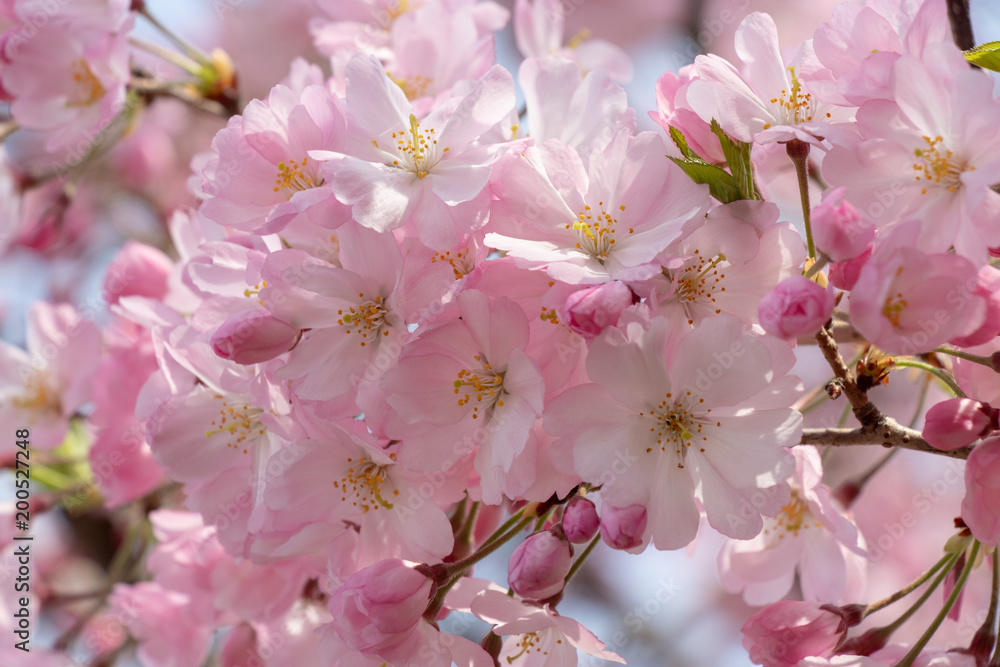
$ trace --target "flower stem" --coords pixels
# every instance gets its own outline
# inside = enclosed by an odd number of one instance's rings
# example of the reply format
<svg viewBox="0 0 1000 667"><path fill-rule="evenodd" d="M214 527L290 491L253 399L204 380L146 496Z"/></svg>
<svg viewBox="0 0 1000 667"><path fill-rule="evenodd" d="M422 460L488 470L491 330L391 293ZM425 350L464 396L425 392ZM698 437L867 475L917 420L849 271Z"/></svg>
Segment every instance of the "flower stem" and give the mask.
<svg viewBox="0 0 1000 667"><path fill-rule="evenodd" d="M809 257L816 258L816 252L812 232L810 219L809 182L808 157L810 150L809 144L797 139L794 139L786 143L786 150L795 167L797 177L804 222Z"/></svg>
<svg viewBox="0 0 1000 667"><path fill-rule="evenodd" d="M947 563L955 558L955 554L947 553L928 570L902 589L883 599L868 605L863 612L862 619L888 606L905 597L925 583Z"/></svg>
<svg viewBox="0 0 1000 667"><path fill-rule="evenodd" d="M176 53L158 45L134 37L130 37L129 42L132 46L139 49L155 55L189 73L199 78L205 67L196 61L184 55Z"/></svg>
<svg viewBox="0 0 1000 667"><path fill-rule="evenodd" d="M484 543L478 550L468 557L459 561L452 563L446 565L447 574L449 578L460 576L473 565L486 557L498 549L504 544L519 533L533 521L535 517L531 516L522 519L510 530Z"/></svg>
<svg viewBox="0 0 1000 667"><path fill-rule="evenodd" d="M821 252L817 261L813 263L803 276L806 278L811 278L822 270L831 260L829 256ZM811 231L807 226L807 230Z"/></svg>
<svg viewBox="0 0 1000 667"><path fill-rule="evenodd" d="M985 356L977 355L957 349L942 346L932 350L933 352L946 354L988 367L996 371L990 356Z"/></svg>
<svg viewBox="0 0 1000 667"><path fill-rule="evenodd" d="M576 560L572 565L564 580L564 589L565 586L580 568L586 559L596 546L600 540L600 533L597 533L588 544L584 551Z"/></svg>
<svg viewBox="0 0 1000 667"><path fill-rule="evenodd" d="M899 359L898 358L893 361L895 365L901 367L911 367L923 370L933 375L945 383L956 397L964 398L966 396L953 377L941 369L924 362L915 360Z"/></svg>
<svg viewBox="0 0 1000 667"><path fill-rule="evenodd" d="M196 47L190 44L168 29L161 23L144 7L138 12L144 17L158 30L168 39L181 49L188 57L204 66L213 66L209 56Z"/></svg>
<svg viewBox="0 0 1000 667"><path fill-rule="evenodd" d="M902 660L895 665L895 667L911 667L914 661L933 636L957 600L962 591L978 555L980 543L975 541L964 567L951 593L945 601L940 611L931 624Z"/></svg>

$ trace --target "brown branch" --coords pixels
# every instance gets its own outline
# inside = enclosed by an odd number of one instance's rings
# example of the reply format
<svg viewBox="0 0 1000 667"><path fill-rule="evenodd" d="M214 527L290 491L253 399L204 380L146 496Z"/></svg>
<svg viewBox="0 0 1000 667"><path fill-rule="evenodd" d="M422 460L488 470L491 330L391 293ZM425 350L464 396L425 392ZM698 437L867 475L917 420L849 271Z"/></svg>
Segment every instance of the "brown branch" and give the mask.
<svg viewBox="0 0 1000 667"><path fill-rule="evenodd" d="M867 343L867 340L850 324L846 322L835 322L830 330L833 340L837 343ZM803 336L797 340L797 345L813 345L818 343L817 337L813 336Z"/></svg>
<svg viewBox="0 0 1000 667"><path fill-rule="evenodd" d="M951 27L953 38L957 46L964 51L971 49L975 46L975 42L973 32L969 8L969 0L947 0L947 9L948 17Z"/></svg>
<svg viewBox="0 0 1000 667"><path fill-rule="evenodd" d="M903 426L890 417L883 416L880 426L874 429L864 428L851 429L841 428L819 429L804 429L800 444L827 446L881 445L887 448L897 447L910 450L931 453L958 459L967 459L973 448L969 447L950 451L939 450L928 444L922 437L920 432Z"/></svg>
<svg viewBox="0 0 1000 667"><path fill-rule="evenodd" d="M836 342L828 329L824 327L817 333L815 338L825 358L833 371L850 403L854 414L863 428L871 430L880 426L883 421L887 419L868 398L866 392L859 388L840 354Z"/></svg>
<svg viewBox="0 0 1000 667"><path fill-rule="evenodd" d="M927 443L919 431L901 425L893 418L883 414L868 398L866 392L859 387L853 375L840 354L836 342L828 329L824 327L816 335L816 341L839 382L840 387L850 403L854 414L861 426L855 429L804 429L801 444L843 446L879 444L888 448L897 447L967 460L971 448L948 451L938 450Z"/></svg>

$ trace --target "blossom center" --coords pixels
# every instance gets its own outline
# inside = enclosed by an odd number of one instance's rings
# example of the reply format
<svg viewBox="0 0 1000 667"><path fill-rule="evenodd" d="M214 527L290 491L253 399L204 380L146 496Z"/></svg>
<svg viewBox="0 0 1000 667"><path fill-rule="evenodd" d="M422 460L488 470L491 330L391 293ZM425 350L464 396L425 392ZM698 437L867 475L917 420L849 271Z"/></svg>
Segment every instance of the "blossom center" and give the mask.
<svg viewBox="0 0 1000 667"><path fill-rule="evenodd" d="M451 265L456 281L472 272L475 268L475 255L467 248L455 252L449 251L435 253L431 259L431 263L442 262L446 262Z"/></svg>
<svg viewBox="0 0 1000 667"><path fill-rule="evenodd" d="M345 474L338 480L334 480L333 486L343 494L341 498L341 502L349 502L363 513L381 508L392 509L394 505L382 496L383 486L388 478L387 466L377 464L370 460L362 459L356 463L353 459L348 459L349 466ZM398 495L398 490L392 489L392 495Z"/></svg>
<svg viewBox="0 0 1000 667"><path fill-rule="evenodd" d="M279 163L273 189L275 193L284 192L290 200L294 194L323 185L325 181L316 171L314 167L308 164L308 158L304 157L299 164L294 159Z"/></svg>
<svg viewBox="0 0 1000 667"><path fill-rule="evenodd" d="M770 535L771 542L784 539L787 534L791 533L793 537L798 537L800 531L814 526L818 527L822 525L812 517L808 503L799 493L798 489L792 489L790 502L782 508L779 514L772 518L768 518L763 534Z"/></svg>
<svg viewBox="0 0 1000 667"><path fill-rule="evenodd" d="M782 89L779 95L769 100L774 107L776 112L774 115L780 125L799 125L813 120L813 116L816 110L816 104L810 93L803 91L793 65L787 68L791 74L791 81L789 89ZM770 124L765 124L763 129L769 129Z"/></svg>
<svg viewBox="0 0 1000 667"><path fill-rule="evenodd" d="M616 242L615 235L615 228L619 220L606 211L603 201L598 203L599 212L595 212L590 205L585 205L584 211L579 212L577 221L565 225L565 230L573 229L576 233L577 239L576 248L582 250L602 262L608 258L613 246ZM620 205L618 210L622 212L626 209L625 205ZM627 234L631 234L635 231L630 227Z"/></svg>
<svg viewBox="0 0 1000 667"><path fill-rule="evenodd" d="M940 135L933 138L922 136L926 146L914 149L914 155L918 158L913 165L913 169L916 173L915 178L918 182L924 180L939 184L947 188L949 192L955 192L961 184L961 175L966 168L966 164L958 160L952 151L943 144L943 139ZM921 189L921 194L927 194L927 187Z"/></svg>
<svg viewBox="0 0 1000 667"><path fill-rule="evenodd" d="M908 304L907 300L903 298L902 293L896 293L895 296L891 295L886 298L882 311L883 316L890 321L893 327L901 327L900 320L901 316Z"/></svg>
<svg viewBox="0 0 1000 667"><path fill-rule="evenodd" d="M640 416L650 416L655 420L649 431L655 435L657 446L661 452L667 452L670 447L678 457L678 468L684 468L683 462L686 456L687 449L694 445L698 446L700 452L705 452L704 445L707 441L707 436L702 434L706 421L686 406L684 401L674 398L671 392L667 392L664 399L653 409L648 412L639 412ZM646 453L652 453L656 448L647 446ZM704 414L711 412L709 408ZM700 404L705 399L699 399Z"/></svg>
<svg viewBox="0 0 1000 667"><path fill-rule="evenodd" d="M380 334L385 337L389 335L388 324L385 319L389 311L385 308L383 296L376 296L374 300L370 299L364 301L355 306L349 307L346 312L342 309L338 310L339 318L336 322L343 327L344 333L359 335L361 339L360 346L365 347L368 341L376 340ZM363 298L364 294L360 292L359 297Z"/></svg>
<svg viewBox="0 0 1000 667"><path fill-rule="evenodd" d="M474 398L477 404L473 406L473 419L477 419L481 413L480 408L485 412L491 410L494 406L503 407L503 384L504 374L494 370L488 362L483 362L483 367L475 370L461 369L453 383L454 393L459 396L457 402L459 406L468 405ZM482 362L482 355L475 355L474 360Z"/></svg>
<svg viewBox="0 0 1000 667"><path fill-rule="evenodd" d="M210 424L216 428L205 431L205 435L208 439L221 434L229 434L222 437L228 437L227 447L240 450L245 454L248 450L244 444L248 439L259 437L265 433L265 429L258 418L264 411L260 408L244 404L233 404L225 399L220 394L214 397L222 401L219 416L212 420Z"/></svg>
<svg viewBox="0 0 1000 667"><path fill-rule="evenodd" d="M415 115L411 114L409 118L410 126L408 131L394 131L391 136L396 142L395 153L383 151L391 165L411 172L421 179L425 178L440 158L437 147L436 130L432 128L421 129L420 124ZM382 150L377 141L373 138L372 143L377 150ZM441 155L450 150L447 146L440 150Z"/></svg>
<svg viewBox="0 0 1000 667"><path fill-rule="evenodd" d="M543 646L542 637L536 632L530 632L519 636L519 638L515 646L522 649L516 654L506 658L507 663L511 664L523 657L528 657L533 653L539 653L544 655L548 653ZM556 643L561 644L562 640L557 638Z"/></svg>
<svg viewBox="0 0 1000 667"><path fill-rule="evenodd" d="M715 291L726 292L726 287L721 284L727 274L719 272L726 267L720 267L721 263L727 260L726 255L720 253L711 258L702 256L698 248L694 252L695 257L687 262L680 271L673 274L666 273L668 278L674 279L675 289L674 294L676 299L685 307L700 302L711 304L716 304ZM715 314L721 313L721 309L715 308ZM693 324L693 319L689 319L687 324Z"/></svg>
<svg viewBox="0 0 1000 667"><path fill-rule="evenodd" d="M397 77L388 73L389 78L402 89L407 99L412 101L425 96L429 87L433 82L433 78L424 76L419 74L403 77Z"/></svg>
<svg viewBox="0 0 1000 667"><path fill-rule="evenodd" d="M24 380L24 392L20 395L13 398L13 405L22 410L28 410L59 415L62 410L60 397L58 392L52 392L48 380L48 373L43 370L35 370Z"/></svg>
<svg viewBox="0 0 1000 667"><path fill-rule="evenodd" d="M72 85L73 89L66 102L66 107L84 107L89 106L103 97L106 91L100 80L94 73L87 61L81 58L74 61L71 66Z"/></svg>

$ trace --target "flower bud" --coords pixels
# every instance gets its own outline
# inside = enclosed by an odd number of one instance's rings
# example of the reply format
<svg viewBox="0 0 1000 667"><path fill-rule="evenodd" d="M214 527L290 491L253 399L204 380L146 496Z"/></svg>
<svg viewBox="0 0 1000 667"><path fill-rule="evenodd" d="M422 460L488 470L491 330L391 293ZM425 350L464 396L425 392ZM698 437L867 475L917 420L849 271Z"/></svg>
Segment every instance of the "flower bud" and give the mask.
<svg viewBox="0 0 1000 667"><path fill-rule="evenodd" d="M938 403L928 410L925 419L923 434L924 439L935 448L946 451L954 450L970 445L994 430L996 411L980 402L966 398L953 398Z"/></svg>
<svg viewBox="0 0 1000 667"><path fill-rule="evenodd" d="M978 270L976 287L971 291L971 296L982 297L986 302L985 318L982 324L975 330L964 336L951 339L948 343L961 347L970 347L979 345L992 341L1000 332L1000 270L986 264ZM969 299L970 295L966 293L959 293L958 298Z"/></svg>
<svg viewBox="0 0 1000 667"><path fill-rule="evenodd" d="M871 256L874 247L870 245L865 251L853 259L843 262L836 262L831 264L829 270L829 279L831 284L838 289L845 290L852 290L858 279L862 268Z"/></svg>
<svg viewBox="0 0 1000 667"><path fill-rule="evenodd" d="M168 291L168 278L173 266L171 260L158 249L141 243L128 241L108 266L103 283L103 293L105 301L110 305L115 304L124 296L141 296L161 300Z"/></svg>
<svg viewBox="0 0 1000 667"><path fill-rule="evenodd" d="M768 606L750 618L742 627L743 645L747 650L751 661L764 667L793 667L807 657L829 657L846 632L847 624L841 616L815 603L789 600L785 600Z"/></svg>
<svg viewBox="0 0 1000 667"><path fill-rule="evenodd" d="M605 504L602 511L601 520L601 528L602 540L614 549L627 550L635 548L643 544L647 521L647 512L645 507L641 505L633 505L623 508L619 508Z"/></svg>
<svg viewBox="0 0 1000 667"><path fill-rule="evenodd" d="M581 496L575 496L567 503L562 520L562 527L567 539L572 543L579 544L587 542L593 538L600 526L600 520L593 502Z"/></svg>
<svg viewBox="0 0 1000 667"><path fill-rule="evenodd" d="M565 322L570 329L588 338L597 337L605 327L616 325L622 312L634 302L634 295L626 285L617 280L574 292L567 298L564 306Z"/></svg>
<svg viewBox="0 0 1000 667"><path fill-rule="evenodd" d="M792 276L782 281L760 301L758 308L758 316L762 327L769 333L785 340L791 340L803 335L808 335L816 333L832 315L834 306L834 297L833 292L802 276Z"/></svg>
<svg viewBox="0 0 1000 667"><path fill-rule="evenodd" d="M847 201L840 201L846 188L841 187L826 191L822 203L813 208L810 219L816 247L834 261L840 262L852 259L863 253L874 239L875 229L869 220L865 219L859 211Z"/></svg>
<svg viewBox="0 0 1000 667"><path fill-rule="evenodd" d="M508 582L512 589L521 597L527 599L543 600L551 597L561 591L572 563L572 546L565 540L558 537L550 531L542 531L533 534L526 539L515 549L510 558L508 568Z"/></svg>
<svg viewBox="0 0 1000 667"><path fill-rule="evenodd" d="M300 334L299 330L276 318L263 307L237 313L227 320L219 327L211 339L212 348L219 357L244 365L254 364L270 360L292 348L297 341Z"/></svg>
<svg viewBox="0 0 1000 667"><path fill-rule="evenodd" d="M350 649L367 654L376 654L380 651L392 648L407 640L415 630L431 598L434 589L432 581L405 561L398 559L390 559L380 561L351 575L344 583L329 596L328 607L332 615L334 628L341 639Z"/></svg>
<svg viewBox="0 0 1000 667"><path fill-rule="evenodd" d="M972 450L966 463L965 474L966 493L961 506L961 516L974 537L986 547L996 547L1000 542L1000 467L1000 436L986 439Z"/></svg>

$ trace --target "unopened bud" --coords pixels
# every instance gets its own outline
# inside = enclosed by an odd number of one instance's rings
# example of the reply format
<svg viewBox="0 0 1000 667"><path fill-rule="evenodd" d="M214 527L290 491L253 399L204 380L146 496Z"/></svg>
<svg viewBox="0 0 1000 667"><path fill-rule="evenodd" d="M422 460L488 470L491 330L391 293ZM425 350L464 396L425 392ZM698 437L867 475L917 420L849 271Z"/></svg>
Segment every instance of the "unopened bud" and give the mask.
<svg viewBox="0 0 1000 667"><path fill-rule="evenodd" d="M266 309L258 308L238 313L231 317L218 328L211 340L212 348L218 356L236 363L246 365L264 362L274 358L292 348L298 340L301 331L276 318Z"/></svg>
<svg viewBox="0 0 1000 667"><path fill-rule="evenodd" d="M587 542L593 538L600 526L600 519L593 502L581 496L575 496L567 503L562 520L562 527L567 539L572 543L579 544Z"/></svg>
<svg viewBox="0 0 1000 667"><path fill-rule="evenodd" d="M569 542L550 531L542 531L533 534L523 541L514 551L510 558L508 568L508 583L519 596L526 599L544 600L560 592L572 564L572 547Z"/></svg>

